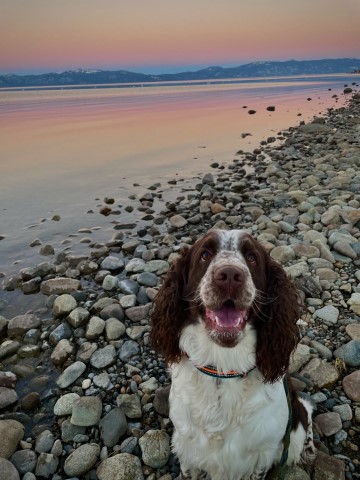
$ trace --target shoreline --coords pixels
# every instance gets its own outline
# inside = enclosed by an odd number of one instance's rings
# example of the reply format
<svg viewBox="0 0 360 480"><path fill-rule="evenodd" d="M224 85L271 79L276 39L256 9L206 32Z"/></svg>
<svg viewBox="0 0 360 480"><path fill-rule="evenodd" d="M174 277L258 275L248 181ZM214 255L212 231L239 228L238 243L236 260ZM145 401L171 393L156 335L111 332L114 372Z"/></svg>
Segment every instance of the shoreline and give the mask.
<svg viewBox="0 0 360 480"><path fill-rule="evenodd" d="M324 452L316 468L323 471L330 467L336 470L340 479L345 467L348 479L359 479L360 386L360 297L360 94L355 94L347 105L309 123L282 132L282 144L274 147L272 137L252 152L239 151L232 164L213 166L211 173L206 173L191 192L183 191L175 200L166 202L155 184L138 200L144 216L150 215L151 226L147 229L115 221L113 238L103 244L89 244L89 255L58 253L49 257L51 261L23 269L20 274L2 279L5 289L18 295L21 290L43 300L42 306L21 316L7 318L6 307L0 310L0 331L5 342L0 345L0 361L3 371L13 371L8 375L0 372L0 430L13 449L5 455L21 471L19 457L27 459L27 472L57 480L65 476L82 476L97 469L100 480L111 479L107 457L121 470L124 460L134 468L140 478L170 480L178 475L178 465L168 451L172 428L167 416L166 387L169 383L163 362L153 354L148 343L149 327L147 317L156 288L182 244L191 244L201 234L214 225L249 229L284 267L301 291L307 310L300 322L303 337L292 364L292 374L297 388L309 394L317 406L315 417L317 446ZM91 424L78 419L86 402ZM14 419L14 433L2 422ZM108 198L103 206L113 210L112 198ZM27 434L19 445L23 423ZM144 452L152 448L153 454L149 461ZM85 455L89 460L85 466L79 458ZM158 467L159 458L166 458L166 462Z"/></svg>

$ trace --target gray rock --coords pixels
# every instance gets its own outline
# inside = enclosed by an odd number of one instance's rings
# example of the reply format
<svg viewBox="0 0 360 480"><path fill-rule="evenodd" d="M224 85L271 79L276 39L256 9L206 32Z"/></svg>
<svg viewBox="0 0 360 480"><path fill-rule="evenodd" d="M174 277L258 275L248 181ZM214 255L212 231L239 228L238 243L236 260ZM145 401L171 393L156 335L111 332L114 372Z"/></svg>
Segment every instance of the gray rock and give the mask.
<svg viewBox="0 0 360 480"><path fill-rule="evenodd" d="M349 243L345 241L338 241L333 245L333 249L340 254L350 258L355 259L357 258L357 254L353 249Z"/></svg>
<svg viewBox="0 0 360 480"><path fill-rule="evenodd" d="M59 387L63 389L67 387L76 381L82 374L85 370L86 366L83 362L77 361L65 369L56 382Z"/></svg>
<svg viewBox="0 0 360 480"><path fill-rule="evenodd" d="M140 438L139 443L142 453L142 459L145 464L154 468L160 468L164 466L167 462L169 458L170 454L170 438L168 434L163 430L149 430Z"/></svg>
<svg viewBox="0 0 360 480"><path fill-rule="evenodd" d="M73 440L77 435L81 435L85 434L86 428L81 426L73 425L70 420L71 419L66 419L61 425L61 438L64 443L68 443L73 441Z"/></svg>
<svg viewBox="0 0 360 480"><path fill-rule="evenodd" d="M79 361L86 363L89 363L92 355L97 349L97 344L95 343L85 342L81 344L80 348L79 348L76 356L76 360Z"/></svg>
<svg viewBox="0 0 360 480"><path fill-rule="evenodd" d="M154 273L144 272L143 272L138 275L137 280L140 285L143 285L149 287L153 287L157 285L158 281L158 277Z"/></svg>
<svg viewBox="0 0 360 480"><path fill-rule="evenodd" d="M53 433L49 430L44 430L37 436L35 446L35 451L39 453L48 453L52 449L55 439Z"/></svg>
<svg viewBox="0 0 360 480"><path fill-rule="evenodd" d="M161 275L165 273L169 270L170 267L168 262L164 260L151 260L145 264L144 269L145 272L156 273L157 276Z"/></svg>
<svg viewBox="0 0 360 480"><path fill-rule="evenodd" d="M329 361L331 361L333 356L331 350L327 347L321 343L317 341L314 340L310 342L310 345L311 347L316 349L321 357Z"/></svg>
<svg viewBox="0 0 360 480"><path fill-rule="evenodd" d="M54 407L54 415L58 416L62 416L71 415L73 407L74 401L81 397L76 393L67 393L59 398L55 404Z"/></svg>
<svg viewBox="0 0 360 480"><path fill-rule="evenodd" d="M13 389L4 387L0 387L0 410L5 408L17 402L18 401L18 397L16 391Z"/></svg>
<svg viewBox="0 0 360 480"><path fill-rule="evenodd" d="M129 308L126 311L126 315L131 321L135 322L139 322L142 320L147 318L149 314L151 304L145 304L147 305L143 305Z"/></svg>
<svg viewBox="0 0 360 480"><path fill-rule="evenodd" d="M127 362L134 356L139 354L140 352L140 348L138 343L132 340L129 340L124 342L119 351L119 357L123 362Z"/></svg>
<svg viewBox="0 0 360 480"><path fill-rule="evenodd" d="M105 327L105 321L101 318L96 316L92 316L86 326L86 331L85 336L87 340L94 340L98 339L103 332Z"/></svg>
<svg viewBox="0 0 360 480"><path fill-rule="evenodd" d="M93 379L94 385L104 390L106 390L108 387L110 383L110 378L108 373L107 372L103 372L98 375L94 376Z"/></svg>
<svg viewBox="0 0 360 480"><path fill-rule="evenodd" d="M45 453L41 453L38 458L36 467L35 472L36 477L43 477L46 479L50 478L56 471L59 463L59 459L52 454Z"/></svg>
<svg viewBox="0 0 360 480"><path fill-rule="evenodd" d="M21 346L20 342L11 340L5 340L0 346L0 360L1 360L10 356L16 353L20 347Z"/></svg>
<svg viewBox="0 0 360 480"><path fill-rule="evenodd" d="M124 335L125 331L125 325L119 320L115 318L110 318L105 321L105 327L106 337L108 341L118 340L118 339Z"/></svg>
<svg viewBox="0 0 360 480"><path fill-rule="evenodd" d="M94 466L97 461L100 454L100 445L93 443L82 445L73 451L66 459L64 465L64 471L67 476L71 477L75 477L83 475L87 472Z"/></svg>
<svg viewBox="0 0 360 480"><path fill-rule="evenodd" d="M1 316L0 317L0 335L4 334L7 328L8 322L8 321L5 317Z"/></svg>
<svg viewBox="0 0 360 480"><path fill-rule="evenodd" d="M348 366L356 367L360 366L360 341L355 340L351 340L351 341L341 346L335 350L334 355L337 358L342 358Z"/></svg>
<svg viewBox="0 0 360 480"><path fill-rule="evenodd" d="M70 326L66 323L62 323L52 331L49 337L50 342L54 345L56 345L59 341L63 339L67 339L71 338L72 334L72 330Z"/></svg>
<svg viewBox="0 0 360 480"><path fill-rule="evenodd" d="M310 480L310 477L305 470L296 465L295 466L291 466L287 468L285 476L285 480Z"/></svg>
<svg viewBox="0 0 360 480"><path fill-rule="evenodd" d="M334 385L338 381L339 377L339 373L335 367L324 360L318 358L314 358L301 370L300 374L305 377L307 377L311 380L315 387L320 389L324 388L328 388Z"/></svg>
<svg viewBox="0 0 360 480"><path fill-rule="evenodd" d="M93 367L100 369L105 368L115 363L116 359L116 351L114 345L108 345L103 348L96 350L91 357L90 362Z"/></svg>
<svg viewBox="0 0 360 480"><path fill-rule="evenodd" d="M10 460L14 465L20 474L23 475L28 472L33 472L35 469L37 461L37 456L35 452L31 450L25 449L27 450L21 450L17 451L12 455Z"/></svg>
<svg viewBox="0 0 360 480"><path fill-rule="evenodd" d="M292 373L298 372L301 368L303 366L307 363L308 363L311 357L310 348L306 345L299 343L290 358L289 372Z"/></svg>
<svg viewBox="0 0 360 480"><path fill-rule="evenodd" d="M314 312L313 319L319 318L332 324L336 324L338 320L339 314L339 310L335 307L331 305L328 305Z"/></svg>
<svg viewBox="0 0 360 480"><path fill-rule="evenodd" d="M100 433L103 440L105 446L111 448L118 443L120 438L126 433L127 429L127 421L124 412L119 408L114 408L106 415L101 420L99 424Z"/></svg>
<svg viewBox="0 0 360 480"><path fill-rule="evenodd" d="M72 310L67 318L68 323L74 328L77 328L85 324L89 318L90 314L87 310L81 307L78 307Z"/></svg>
<svg viewBox="0 0 360 480"><path fill-rule="evenodd" d="M132 294L128 295L125 295L119 299L120 304L124 309L128 308L133 307L136 305L136 295Z"/></svg>
<svg viewBox="0 0 360 480"><path fill-rule="evenodd" d="M70 343L71 342L67 339L63 339L58 342L53 351L51 355L51 360L54 364L55 365L62 365L67 359L71 358L73 353L75 349L74 345Z"/></svg>
<svg viewBox="0 0 360 480"><path fill-rule="evenodd" d="M118 278L114 276L110 275L106 275L103 281L102 286L104 290L109 291L115 291L118 287Z"/></svg>
<svg viewBox="0 0 360 480"><path fill-rule="evenodd" d="M136 295L138 292L139 288L138 283L131 279L123 279L118 282L119 291L120 290L123 294L128 295L132 294Z"/></svg>
<svg viewBox="0 0 360 480"><path fill-rule="evenodd" d="M168 387L161 388L156 391L155 396L153 402L153 404L155 411L164 417L169 417L169 398L170 386L166 386Z"/></svg>
<svg viewBox="0 0 360 480"><path fill-rule="evenodd" d="M101 462L96 472L99 480L144 480L141 463L138 457L127 453L121 453L108 458L107 458Z"/></svg>
<svg viewBox="0 0 360 480"><path fill-rule="evenodd" d="M90 426L98 424L101 416L102 410L102 402L99 397L94 397L90 396L88 397L81 397L74 401L71 419L71 424L79 426Z"/></svg>
<svg viewBox="0 0 360 480"><path fill-rule="evenodd" d="M273 259L282 264L284 264L294 259L295 257L295 253L292 247L288 246L284 245L286 246L278 246L271 250L270 255Z"/></svg>
<svg viewBox="0 0 360 480"><path fill-rule="evenodd" d="M31 329L38 329L41 325L41 320L34 315L30 314L26 314L24 315L20 315L13 318L8 322L8 335L10 338L18 336L22 336L25 332Z"/></svg>
<svg viewBox="0 0 360 480"><path fill-rule="evenodd" d="M135 251L136 248L140 245L140 241L134 239L127 242L122 245L122 250L127 253L131 253Z"/></svg>
<svg viewBox="0 0 360 480"><path fill-rule="evenodd" d="M338 432L342 428L342 424L341 419L339 414L335 412L328 412L323 414L317 415L314 419L314 421L318 426L323 434L327 437L333 435Z"/></svg>
<svg viewBox="0 0 360 480"><path fill-rule="evenodd" d="M141 417L142 413L141 408L140 397L136 394L120 394L116 399L118 407L123 411L128 418L137 418Z"/></svg>
<svg viewBox="0 0 360 480"><path fill-rule="evenodd" d="M341 405L337 405L333 407L333 412L334 412L338 413L340 417L342 422L349 421L351 421L353 416L352 414L352 410L349 404L343 404Z"/></svg>
<svg viewBox="0 0 360 480"><path fill-rule="evenodd" d="M60 295L70 293L77 290L81 290L81 283L79 280L63 277L55 278L43 282L41 286L41 293L48 295L53 295L51 294Z"/></svg>
<svg viewBox="0 0 360 480"><path fill-rule="evenodd" d="M20 480L20 477L18 472L14 465L8 460L4 458L0 458L0 474L2 479L5 480Z"/></svg>
<svg viewBox="0 0 360 480"><path fill-rule="evenodd" d="M186 219L180 215L175 215L170 218L170 223L172 227L177 228L182 228L188 224L186 223L188 223Z"/></svg>
<svg viewBox="0 0 360 480"><path fill-rule="evenodd" d="M124 267L124 261L121 259L117 257L113 256L107 256L102 262L100 266L102 270L115 271L122 270Z"/></svg>
<svg viewBox="0 0 360 480"><path fill-rule="evenodd" d="M345 242L349 244L351 243L355 243L357 242L356 238L352 236L349 234L342 233L335 231L330 236L328 240L328 243L332 246L333 246L338 242Z"/></svg>
<svg viewBox="0 0 360 480"><path fill-rule="evenodd" d="M54 318L59 317L67 315L73 310L77 307L77 303L74 297L68 294L65 294L58 296L55 300L52 311Z"/></svg>
<svg viewBox="0 0 360 480"><path fill-rule="evenodd" d="M99 315L102 319L106 320L110 318L115 318L121 321L125 318L124 312L120 304L118 303L111 303L113 304L107 306L101 310Z"/></svg>

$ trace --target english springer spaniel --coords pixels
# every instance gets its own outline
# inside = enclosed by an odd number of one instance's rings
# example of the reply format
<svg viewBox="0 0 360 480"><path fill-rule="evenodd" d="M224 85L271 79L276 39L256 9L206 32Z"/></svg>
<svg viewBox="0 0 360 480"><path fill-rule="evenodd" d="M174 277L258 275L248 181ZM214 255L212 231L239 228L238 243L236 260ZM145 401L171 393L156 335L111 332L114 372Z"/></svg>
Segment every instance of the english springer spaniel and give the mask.
<svg viewBox="0 0 360 480"><path fill-rule="evenodd" d="M171 370L170 416L175 428L172 442L173 450L180 460L181 479L192 480L206 477L215 480L263 479L281 465L311 461L315 456L312 434L311 405L293 390L287 371L290 356L300 338L296 322L299 317L299 304L297 292L283 270L251 235L243 230L228 231L210 230L179 258L168 273L156 297L152 317L151 341L155 349L162 353Z"/></svg>

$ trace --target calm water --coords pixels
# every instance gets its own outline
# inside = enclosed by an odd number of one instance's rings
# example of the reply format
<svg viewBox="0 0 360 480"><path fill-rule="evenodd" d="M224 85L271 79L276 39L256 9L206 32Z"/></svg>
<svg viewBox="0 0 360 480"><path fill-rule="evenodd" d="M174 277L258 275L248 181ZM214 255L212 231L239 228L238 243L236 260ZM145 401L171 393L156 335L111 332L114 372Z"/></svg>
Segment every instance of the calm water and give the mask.
<svg viewBox="0 0 360 480"><path fill-rule="evenodd" d="M182 177L189 181L201 172L208 171L210 162L231 162L238 148L251 149L258 145L260 140L322 112L329 107L343 105L343 86L359 80L359 75L272 79L260 82L252 80L203 85L195 84L179 84L144 87L73 89L37 91L0 91L0 234L7 237L0 241L0 272L16 271L36 261L44 261L44 257L36 258L35 249L28 246L37 237L44 243L49 242L55 246L68 237L74 249L83 235L78 233L79 228L102 227L92 233L93 238L101 238L101 232L112 229L111 221L115 218L105 218L98 214L99 199L106 195L115 197L118 204L123 205L130 193L141 193L154 182L161 182L164 190L168 189L167 180ZM55 212L61 216L61 222L50 221ZM275 113L265 111L270 104L276 107ZM250 132L253 136L241 139L242 132ZM249 108L258 111L255 115L248 115ZM339 102L332 98L333 93L339 94ZM94 214L85 214L90 209L94 209Z"/></svg>

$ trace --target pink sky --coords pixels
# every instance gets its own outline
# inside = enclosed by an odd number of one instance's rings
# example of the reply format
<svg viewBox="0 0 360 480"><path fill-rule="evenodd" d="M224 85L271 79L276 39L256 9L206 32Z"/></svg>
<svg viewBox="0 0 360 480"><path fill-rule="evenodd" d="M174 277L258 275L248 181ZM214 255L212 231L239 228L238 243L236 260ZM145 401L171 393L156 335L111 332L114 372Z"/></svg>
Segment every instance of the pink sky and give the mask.
<svg viewBox="0 0 360 480"><path fill-rule="evenodd" d="M360 57L360 0L135 0L0 0L0 73L18 73L56 71L78 68L124 69L157 73L197 68L210 65L237 65L259 60L311 59L318 58Z"/></svg>

